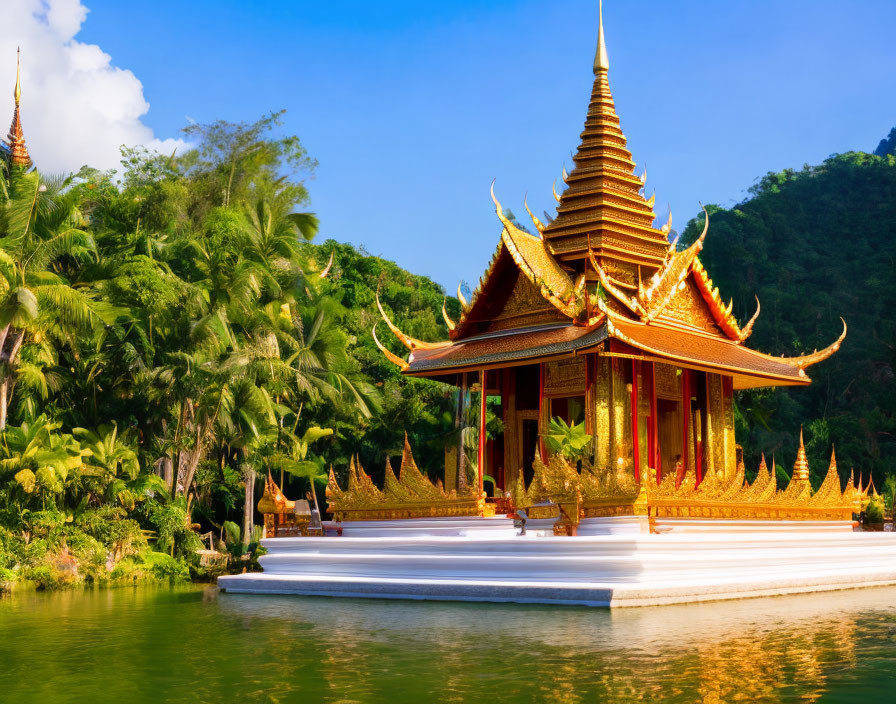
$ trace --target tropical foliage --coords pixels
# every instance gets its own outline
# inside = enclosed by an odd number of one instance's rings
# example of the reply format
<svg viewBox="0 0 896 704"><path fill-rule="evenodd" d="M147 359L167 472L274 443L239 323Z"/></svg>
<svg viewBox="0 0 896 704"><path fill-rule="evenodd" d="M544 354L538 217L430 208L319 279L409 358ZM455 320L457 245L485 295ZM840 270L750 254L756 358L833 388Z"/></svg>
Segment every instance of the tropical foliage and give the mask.
<svg viewBox="0 0 896 704"><path fill-rule="evenodd" d="M370 340L375 292L414 335L438 337L447 334L437 317L444 291L425 278L412 276L390 263L335 243L311 244L319 228L304 183L316 166L297 137L281 135L279 112L251 124L217 122L185 129L195 148L183 154L159 155L141 148L123 149L121 174L87 169L65 179L11 169L0 176L0 566L0 580L24 575L50 587L74 574L98 580L146 575L183 576L204 531L235 556L242 555L258 542L253 510L265 475L270 471L293 497L322 488L328 465L345 466L356 452L370 465L383 465L383 449L399 449L405 427L423 452L437 457L451 437L450 396L438 384L404 380L385 362ZM159 563L167 555L182 567Z"/></svg>
<svg viewBox="0 0 896 704"><path fill-rule="evenodd" d="M544 436L546 446L548 451L553 454L558 454L573 462L584 459L592 442L592 436L585 432L585 422L570 424L560 417L555 417L550 420L548 432Z"/></svg>

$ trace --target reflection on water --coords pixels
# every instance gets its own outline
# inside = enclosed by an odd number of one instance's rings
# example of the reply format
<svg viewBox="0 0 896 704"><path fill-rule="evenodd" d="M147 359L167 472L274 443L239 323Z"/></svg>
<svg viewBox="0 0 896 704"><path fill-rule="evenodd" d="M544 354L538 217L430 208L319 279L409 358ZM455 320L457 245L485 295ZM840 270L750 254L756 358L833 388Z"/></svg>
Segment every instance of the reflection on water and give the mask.
<svg viewBox="0 0 896 704"><path fill-rule="evenodd" d="M815 595L615 611L580 608L239 596L192 588L181 590L117 590L25 596L0 601L0 702L390 702L712 702L887 702L896 654L896 589L874 589Z"/></svg>

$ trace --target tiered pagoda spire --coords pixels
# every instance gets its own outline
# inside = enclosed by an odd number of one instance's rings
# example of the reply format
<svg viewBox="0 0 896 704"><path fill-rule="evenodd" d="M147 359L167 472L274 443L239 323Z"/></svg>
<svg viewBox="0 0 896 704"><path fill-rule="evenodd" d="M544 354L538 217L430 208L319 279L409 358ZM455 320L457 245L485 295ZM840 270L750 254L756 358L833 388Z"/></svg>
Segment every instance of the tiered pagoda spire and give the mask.
<svg viewBox="0 0 896 704"><path fill-rule="evenodd" d="M595 78L584 128L571 173L563 175L568 187L558 198L557 217L542 231L558 259L564 262L587 258L589 235L595 252L598 256L657 267L663 262L668 248L667 231L654 229L653 197L649 200L642 195L643 181L634 172L635 164L621 128L608 80L609 61L606 48L601 7L597 46L594 63Z"/></svg>
<svg viewBox="0 0 896 704"><path fill-rule="evenodd" d="M801 427L798 452L794 467L792 478L793 481L808 481L810 472L803 437L803 430Z"/></svg>
<svg viewBox="0 0 896 704"><path fill-rule="evenodd" d="M7 152L7 158L11 167L28 168L33 164L26 146L22 125L20 113L21 88L20 73L20 49L17 49L17 71L14 92L14 112L12 122L7 136L7 140L4 144Z"/></svg>

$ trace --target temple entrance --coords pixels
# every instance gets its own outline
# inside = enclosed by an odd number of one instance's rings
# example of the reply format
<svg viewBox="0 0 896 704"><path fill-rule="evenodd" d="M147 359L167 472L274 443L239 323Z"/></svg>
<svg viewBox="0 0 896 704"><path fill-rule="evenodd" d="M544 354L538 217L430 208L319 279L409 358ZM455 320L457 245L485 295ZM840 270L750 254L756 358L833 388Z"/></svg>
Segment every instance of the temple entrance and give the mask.
<svg viewBox="0 0 896 704"><path fill-rule="evenodd" d="M533 476L533 462L539 440L540 365L523 365L506 370L506 394L509 400L505 404L505 439L504 443L505 461L505 490L513 490L518 478L522 475L527 487Z"/></svg>
<svg viewBox="0 0 896 704"><path fill-rule="evenodd" d="M530 484L534 475L533 464L539 439L539 424L537 411L520 412L518 436L520 440L519 454L521 461L523 478L526 486Z"/></svg>
<svg viewBox="0 0 896 704"><path fill-rule="evenodd" d="M675 473L677 464L683 460L683 419L682 402L663 398L657 398L657 419L660 461L660 467L661 471L659 477L666 476L670 473Z"/></svg>
<svg viewBox="0 0 896 704"><path fill-rule="evenodd" d="M654 367L654 374L657 420L657 435L659 455L658 468L658 479L676 473L679 466L683 469L686 461L684 447L684 423L683 370L670 365L657 363Z"/></svg>

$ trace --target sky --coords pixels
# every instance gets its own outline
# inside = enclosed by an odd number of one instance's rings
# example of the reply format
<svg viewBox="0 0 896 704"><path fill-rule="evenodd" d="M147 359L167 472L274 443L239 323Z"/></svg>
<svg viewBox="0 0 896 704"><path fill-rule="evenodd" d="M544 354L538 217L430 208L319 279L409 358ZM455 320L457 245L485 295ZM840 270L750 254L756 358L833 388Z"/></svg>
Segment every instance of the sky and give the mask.
<svg viewBox="0 0 896 704"><path fill-rule="evenodd" d="M82 164L115 169L120 144L144 144L167 152L185 146L180 129L191 121L253 121L270 110L286 109L284 132L298 135L319 165L310 183L311 209L321 217L321 238L353 243L454 290L461 279L474 285L497 246L501 229L488 192L493 178L501 204L525 218L524 195L535 213L555 207L551 187L578 144L590 92L597 25L597 0L293 1L241 0L4 0L0 42L0 120L11 114L16 44L23 47L22 116L30 150L42 171L77 170ZM605 0L604 17L612 90L634 160L648 171L647 193L656 192L656 213L662 221L671 206L674 227L681 229L704 202L730 206L747 197L747 189L766 172L818 163L833 153L873 149L896 123L896 42L892 41L896 4L891 0L640 0Z"/></svg>

